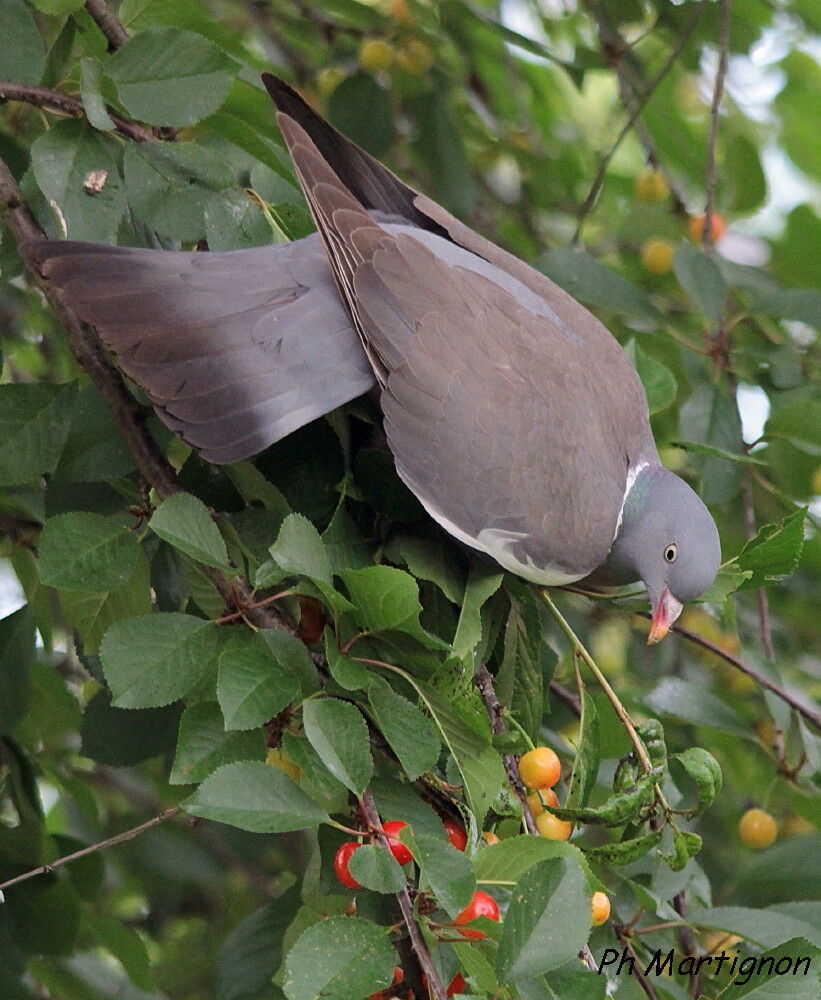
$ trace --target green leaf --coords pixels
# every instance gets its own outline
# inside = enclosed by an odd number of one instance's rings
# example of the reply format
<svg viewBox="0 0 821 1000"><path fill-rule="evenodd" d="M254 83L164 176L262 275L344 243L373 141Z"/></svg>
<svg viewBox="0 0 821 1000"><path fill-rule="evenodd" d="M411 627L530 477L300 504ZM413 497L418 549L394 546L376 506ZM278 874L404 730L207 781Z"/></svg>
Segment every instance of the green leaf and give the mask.
<svg viewBox="0 0 821 1000"><path fill-rule="evenodd" d="M300 693L304 697L308 697L320 689L316 668L304 643L294 636L282 630L272 629L258 632L269 649L277 668L295 679Z"/></svg>
<svg viewBox="0 0 821 1000"><path fill-rule="evenodd" d="M725 303L727 292L726 283L721 271L712 256L687 241L681 241L674 256L673 269L678 282L687 294L695 309L703 316L715 322L719 320Z"/></svg>
<svg viewBox="0 0 821 1000"><path fill-rule="evenodd" d="M13 44L6 43L0 46L0 79L26 84L36 84L40 83L45 61L45 52L43 42L30 11L23 0L0 0L0 22L3 26L5 39L14 39Z"/></svg>
<svg viewBox="0 0 821 1000"><path fill-rule="evenodd" d="M299 886L293 886L276 899L242 919L223 941L217 958L215 987L217 1000L246 1000L250 997L262 996L282 962L284 937L300 905Z"/></svg>
<svg viewBox="0 0 821 1000"><path fill-rule="evenodd" d="M388 94L370 74L359 72L345 79L335 88L328 101L327 118L333 125L368 152L378 157L385 153L390 146L393 136L393 115Z"/></svg>
<svg viewBox="0 0 821 1000"><path fill-rule="evenodd" d="M733 562L720 568L716 578L709 588L697 600L704 603L723 603L730 594L738 590L741 585L749 578L749 572L741 572Z"/></svg>
<svg viewBox="0 0 821 1000"><path fill-rule="evenodd" d="M32 5L47 15L58 16L63 16L77 10L83 6L84 0L32 0Z"/></svg>
<svg viewBox="0 0 821 1000"><path fill-rule="evenodd" d="M762 313L785 319L802 322L816 329L821 329L821 291L814 289L786 289L756 296L751 305L751 310L756 313Z"/></svg>
<svg viewBox="0 0 821 1000"><path fill-rule="evenodd" d="M103 66L99 60L91 56L86 56L80 60L80 93L87 119L94 128L108 133L114 129L114 124L106 109L105 100L102 92Z"/></svg>
<svg viewBox="0 0 821 1000"><path fill-rule="evenodd" d="M508 590L510 609L504 635L502 662L497 672L495 685L499 702L509 706L514 716L532 739L536 740L544 709L544 678L550 674L543 667L543 660L553 655L543 639L540 611L532 588L523 586L517 581L511 581Z"/></svg>
<svg viewBox="0 0 821 1000"><path fill-rule="evenodd" d="M572 809L586 806L596 781L600 762L600 729L597 709L594 701L587 692L586 688L582 686L581 697L581 711L577 752L571 775L568 795L565 806Z"/></svg>
<svg viewBox="0 0 821 1000"><path fill-rule="evenodd" d="M146 29L136 35L112 55L107 65L107 73L116 85L119 98L126 110L136 119L160 126L180 127L194 124L218 109L227 96L237 65L224 51L197 33L170 28Z"/></svg>
<svg viewBox="0 0 821 1000"><path fill-rule="evenodd" d="M357 618L367 632L394 630L407 633L429 646L439 647L445 645L424 631L418 622L421 609L417 582L412 576L397 568L382 565L356 569L344 570L339 573L356 608Z"/></svg>
<svg viewBox="0 0 821 1000"><path fill-rule="evenodd" d="M310 521L301 514L289 514L284 520L276 541L270 548L271 555L284 574L305 576L317 582L332 585L333 580L330 567L329 557L319 533Z"/></svg>
<svg viewBox="0 0 821 1000"><path fill-rule="evenodd" d="M659 855L670 868L674 872L682 871L691 857L695 856L702 848L702 839L700 835L677 829L673 832L673 853L669 854L659 851Z"/></svg>
<svg viewBox="0 0 821 1000"><path fill-rule="evenodd" d="M315 924L304 932L286 957L283 988L288 1000L317 1000L321 997L330 1000L359 1000L370 993L386 988L392 979L396 956L384 929L360 918L330 917Z"/></svg>
<svg viewBox="0 0 821 1000"><path fill-rule="evenodd" d="M703 384L699 386L682 405L679 414L679 436L688 441L692 441L725 451L738 453L741 440L741 425L735 401L723 387ZM707 505L723 503L736 494L740 480L740 469L737 463L708 455L694 460L700 471L700 490L702 498Z"/></svg>
<svg viewBox="0 0 821 1000"><path fill-rule="evenodd" d="M464 852L457 850L438 830L436 836L421 831L408 839L415 859L419 865L422 883L429 886L437 903L452 917L456 916L468 903L476 884L469 857Z"/></svg>
<svg viewBox="0 0 821 1000"><path fill-rule="evenodd" d="M265 639L258 634L243 630L230 639L220 653L217 695L225 720L225 730L247 730L259 727L274 717L299 695L298 681L292 674L277 672L277 664Z"/></svg>
<svg viewBox="0 0 821 1000"><path fill-rule="evenodd" d="M152 609L149 566L143 551L139 549L134 571L125 583L113 590L93 593L70 589L59 590L60 604L66 619L82 638L84 651L89 654L96 655L105 632L113 623L123 619L149 614Z"/></svg>
<svg viewBox="0 0 821 1000"><path fill-rule="evenodd" d="M391 688L386 681L371 675L372 681L368 688L368 696L378 728L390 745L410 780L415 780L423 774L433 769L437 762L441 751L441 743L435 726L429 717L423 714L417 706Z"/></svg>
<svg viewBox="0 0 821 1000"><path fill-rule="evenodd" d="M731 192L730 204L733 215L747 214L754 211L763 204L767 193L767 184L757 148L749 139L741 135L736 135L727 143L722 174L724 182Z"/></svg>
<svg viewBox="0 0 821 1000"><path fill-rule="evenodd" d="M124 174L129 206L141 222L161 235L180 240L196 241L205 237L205 210L213 192L232 186L234 179L228 165L206 146L189 143L154 142L127 145L124 157Z"/></svg>
<svg viewBox="0 0 821 1000"><path fill-rule="evenodd" d="M149 527L160 537L171 545L204 565L231 571L225 543L205 504L198 498L184 492L179 492L165 499L156 509L149 522Z"/></svg>
<svg viewBox="0 0 821 1000"><path fill-rule="evenodd" d="M109 481L131 474L135 469L135 462L116 424L113 414L96 388L89 385L79 391L72 413L69 431L57 466L53 474L54 478L68 482L99 483L103 479Z"/></svg>
<svg viewBox="0 0 821 1000"><path fill-rule="evenodd" d="M635 285L585 252L567 249L552 249L541 253L535 262L536 267L572 296L588 306L600 308L656 326L662 325L664 319L646 295Z"/></svg>
<svg viewBox="0 0 821 1000"><path fill-rule="evenodd" d="M485 567L476 566L471 569L466 587L456 634L452 643L453 655L459 659L464 659L476 646L482 638L481 609L484 604L501 586L503 574Z"/></svg>
<svg viewBox="0 0 821 1000"><path fill-rule="evenodd" d="M176 613L157 613L117 622L108 629L101 643L100 656L106 678L112 692L115 706L122 708L139 708L160 707L186 695L200 680L208 663L216 654L218 641L216 628L211 622L188 615Z"/></svg>
<svg viewBox="0 0 821 1000"><path fill-rule="evenodd" d="M765 427L765 435L768 439L777 438L784 439L801 451L816 457L821 456L821 400L812 398L808 399L800 399L773 408Z"/></svg>
<svg viewBox="0 0 821 1000"><path fill-rule="evenodd" d="M742 572L749 572L753 574L740 585L740 589L756 588L789 575L797 569L804 544L804 523L806 516L806 507L788 516L779 524L769 524L762 527L754 538L747 542L735 562Z"/></svg>
<svg viewBox="0 0 821 1000"><path fill-rule="evenodd" d="M779 1000L814 1000L821 992L821 978L818 967L821 951L812 945L803 937L796 937L758 955L751 956L750 961L755 961L755 974L750 975L739 973L719 995L720 1000L770 1000L775 997ZM770 970L787 970L775 973L779 977L774 984Z"/></svg>
<svg viewBox="0 0 821 1000"><path fill-rule="evenodd" d="M410 571L416 578L429 581L437 585L451 602L461 604L464 597L465 584L453 560L451 551L441 539L434 540L407 536L397 536L386 547L386 556L392 561L404 561Z"/></svg>
<svg viewBox="0 0 821 1000"><path fill-rule="evenodd" d="M278 241L270 222L263 212L258 200L250 195L246 190L227 190L213 194L207 203L204 212L207 242L210 251L227 251L267 245Z"/></svg>
<svg viewBox="0 0 821 1000"><path fill-rule="evenodd" d="M175 758L168 781L172 784L193 784L202 781L224 764L233 763L239 760L262 760L265 754L265 738L262 730L225 732L222 713L218 705L213 702L200 702L185 709L180 719ZM128 714L140 714L132 711Z"/></svg>
<svg viewBox="0 0 821 1000"><path fill-rule="evenodd" d="M0 486L12 485L30 482L40 475L53 472L57 466L69 429L73 406L76 396L76 384L70 383L65 385L28 384L0 385Z"/></svg>
<svg viewBox="0 0 821 1000"><path fill-rule="evenodd" d="M307 738L331 773L351 791L358 795L362 794L373 773L373 761L371 755L367 726L359 710L352 704L333 698L322 698L305 702L303 709L303 724Z"/></svg>
<svg viewBox="0 0 821 1000"><path fill-rule="evenodd" d="M598 881L594 879L587 868L582 852L575 845L562 841L555 841L527 835L520 835L515 837L507 838L478 852L474 860L474 870L478 883L505 886L515 886L526 872L538 863L561 857L574 859L581 865L587 876L589 889L601 888Z"/></svg>
<svg viewBox="0 0 821 1000"><path fill-rule="evenodd" d="M586 942L590 926L590 894L582 871L574 860L559 857L537 863L518 882L506 914L496 962L497 973L504 982L512 982L518 978L533 977L559 967L575 957Z"/></svg>
<svg viewBox="0 0 821 1000"><path fill-rule="evenodd" d="M121 709L112 706L110 690L104 688L94 694L86 706L82 716L81 737L81 754L109 767L123 767L132 766L153 757L168 753L173 749L175 733L180 716L181 705L175 704L160 708L140 709Z"/></svg>
<svg viewBox="0 0 821 1000"><path fill-rule="evenodd" d="M125 207L123 184L111 140L81 121L61 121L35 139L31 148L32 171L39 187L47 199L56 203L63 217L68 238L103 243L116 243L116 235ZM91 194L86 186L92 174L101 189Z"/></svg>
<svg viewBox="0 0 821 1000"><path fill-rule="evenodd" d="M637 344L635 338L631 338L625 347L625 352L635 368L644 387L647 398L649 412L651 415L667 408L674 402L677 394L677 384L675 378L667 367L645 352Z"/></svg>
<svg viewBox="0 0 821 1000"><path fill-rule="evenodd" d="M329 820L327 814L296 784L274 767L258 761L239 761L222 766L205 780L194 794L182 803L183 808L192 815L228 824L253 833L280 833L312 827Z"/></svg>
<svg viewBox="0 0 821 1000"><path fill-rule="evenodd" d="M744 464L768 466L766 461L753 455L739 453L699 443L675 439L668 442L672 446L677 447L696 454L710 456Z"/></svg>
<svg viewBox="0 0 821 1000"><path fill-rule="evenodd" d="M655 712L672 715L692 724L702 725L750 738L749 730L739 715L730 706L707 690L700 684L688 682L678 678L668 677L661 681L653 691L644 698L645 704Z"/></svg>
<svg viewBox="0 0 821 1000"><path fill-rule="evenodd" d="M696 926L725 931L739 936L762 947L775 947L794 937L803 937L815 947L821 947L821 930L816 923L803 920L781 912L775 907L756 909L744 907L727 906L701 909L694 906L688 914L688 920Z"/></svg>
<svg viewBox="0 0 821 1000"><path fill-rule="evenodd" d="M648 854L661 841L662 833L658 831L653 831L646 834L620 841L586 849L585 854L589 860L602 864L607 864L615 866L623 866L633 863Z"/></svg>
<svg viewBox="0 0 821 1000"><path fill-rule="evenodd" d="M134 536L125 528L121 519L114 519L91 513L73 512L49 518L44 525L40 540L38 569L40 581L44 585L98 593L114 590L126 583L135 570L139 554L139 546Z"/></svg>
<svg viewBox="0 0 821 1000"><path fill-rule="evenodd" d="M35 659L35 627L31 609L28 604L0 620L0 732L9 733L28 710L31 697L31 673Z"/></svg>
<svg viewBox="0 0 821 1000"><path fill-rule="evenodd" d="M469 804L476 818L480 825L506 779L500 754L490 745L489 733L485 739L467 724L449 702L427 686L415 683L416 687L433 718L462 776ZM481 721L486 725L486 716Z"/></svg>
<svg viewBox="0 0 821 1000"><path fill-rule="evenodd" d="M149 991L153 989L154 983L149 956L144 941L136 931L116 919L87 908L83 914L83 921L109 953L115 957L123 967L132 983L140 990Z"/></svg>
<svg viewBox="0 0 821 1000"><path fill-rule="evenodd" d="M348 867L353 878L365 888L378 893L387 894L395 894L405 887L405 878L401 868L391 854L375 844L363 844L352 855Z"/></svg>

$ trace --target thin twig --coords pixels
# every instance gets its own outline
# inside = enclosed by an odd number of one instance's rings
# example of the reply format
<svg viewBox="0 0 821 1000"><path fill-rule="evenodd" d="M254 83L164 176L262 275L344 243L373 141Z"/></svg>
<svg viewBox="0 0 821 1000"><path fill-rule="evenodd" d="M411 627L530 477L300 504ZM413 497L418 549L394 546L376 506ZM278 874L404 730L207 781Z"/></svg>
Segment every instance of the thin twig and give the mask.
<svg viewBox="0 0 821 1000"><path fill-rule="evenodd" d="M104 0L86 0L85 9L100 29L108 41L108 51L114 51L126 43L129 39L129 35L116 17L112 14Z"/></svg>
<svg viewBox="0 0 821 1000"><path fill-rule="evenodd" d="M623 948L633 960L632 971L639 983L648 1000L657 1000L657 997L647 978L641 970L641 961L632 944L628 938L622 935L617 936Z"/></svg>
<svg viewBox="0 0 821 1000"><path fill-rule="evenodd" d="M636 123L653 94L675 63L685 46L701 17L707 0L700 0L685 28L660 69L648 84L643 94L637 96L636 102L626 122L608 151L602 157L591 188L579 211L578 223L572 241L574 245L578 244L583 226L587 216L593 207L603 185L608 166L624 139Z"/></svg>
<svg viewBox="0 0 821 1000"><path fill-rule="evenodd" d="M406 885L396 896L414 953L421 969L427 978L429 991L434 1000L445 1000L445 991L435 966L415 920L410 896ZM369 789L365 789L360 801L363 812L370 826L375 830L377 839L384 850L390 851L389 842L381 831L381 823L372 794Z"/></svg>
<svg viewBox="0 0 821 1000"><path fill-rule="evenodd" d="M775 652L772 635L769 612L769 601L765 587L758 587L756 591L759 625L759 634L762 647L766 659L771 663L775 663ZM757 532L756 525L754 499L752 487L752 478L749 468L743 468L742 473L742 478L740 491L745 533L748 540L754 538Z"/></svg>
<svg viewBox="0 0 821 1000"><path fill-rule="evenodd" d="M579 719L581 715L581 708L579 698L559 682L551 679L549 686L550 692L560 701Z"/></svg>
<svg viewBox="0 0 821 1000"><path fill-rule="evenodd" d="M142 833L166 821L181 812L180 807L171 807L160 814L145 822L95 844L86 847L19 875L0 884L0 893L12 886L37 876L49 873L56 869L90 854L133 839Z"/></svg>
<svg viewBox="0 0 821 1000"><path fill-rule="evenodd" d="M678 929L678 938L681 949L685 955L694 956L698 954L698 945L695 937L689 925L685 921ZM684 892L682 891L674 895L672 903L674 908L684 921L685 917L685 899ZM700 990L699 973L696 971L689 976L689 989L691 997L695 998L699 996Z"/></svg>
<svg viewBox="0 0 821 1000"><path fill-rule="evenodd" d="M0 100L17 101L78 118L86 118L85 108L80 100L56 90L6 81L0 81ZM117 132L124 136L137 142L155 142L157 138L153 132L136 123L122 118L107 109L110 118Z"/></svg>
<svg viewBox="0 0 821 1000"><path fill-rule="evenodd" d="M539 587L537 592L573 647L584 661L596 679L614 710L635 749L639 761L644 771L649 773L653 768L643 743L639 737L634 725L622 703L591 655L584 646L552 600L546 588Z"/></svg>
<svg viewBox="0 0 821 1000"><path fill-rule="evenodd" d="M702 244L706 247L712 245L711 234L716 180L715 159L715 149L718 130L718 120L724 89L724 84L728 62L730 14L730 0L718 0L718 39L719 55L710 113L710 123L705 170L705 203L704 220L701 237Z"/></svg>
<svg viewBox="0 0 821 1000"><path fill-rule="evenodd" d="M503 710L494 689L492 676L485 664L480 664L474 674L474 683L485 706L490 721L492 733L499 735L505 733L507 728L502 715ZM519 777L516 757L512 754L503 754L503 761L509 784L521 803L524 822L528 833L537 835L538 831L527 801L527 795Z"/></svg>
<svg viewBox="0 0 821 1000"><path fill-rule="evenodd" d="M760 685L779 697L797 712L808 722L821 731L821 713L815 711L799 701L787 691L753 668L749 666L732 654L722 649L710 641L678 624L674 624L671 629L681 635L689 641L715 654L754 680ZM649 613L639 612L643 617L650 618Z"/></svg>

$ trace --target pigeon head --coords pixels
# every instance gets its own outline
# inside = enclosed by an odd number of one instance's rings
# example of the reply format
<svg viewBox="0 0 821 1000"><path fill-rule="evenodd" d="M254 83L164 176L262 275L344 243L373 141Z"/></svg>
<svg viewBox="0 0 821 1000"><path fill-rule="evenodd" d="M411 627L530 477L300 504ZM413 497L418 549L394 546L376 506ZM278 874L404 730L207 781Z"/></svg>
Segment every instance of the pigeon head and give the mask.
<svg viewBox="0 0 821 1000"><path fill-rule="evenodd" d="M715 523L701 499L683 480L658 464L649 464L640 471L626 497L620 525L605 567L613 582L641 579L645 584L652 607L652 621L647 643L654 643L662 639L681 612L684 603L698 597L714 580L720 564L720 543Z"/></svg>

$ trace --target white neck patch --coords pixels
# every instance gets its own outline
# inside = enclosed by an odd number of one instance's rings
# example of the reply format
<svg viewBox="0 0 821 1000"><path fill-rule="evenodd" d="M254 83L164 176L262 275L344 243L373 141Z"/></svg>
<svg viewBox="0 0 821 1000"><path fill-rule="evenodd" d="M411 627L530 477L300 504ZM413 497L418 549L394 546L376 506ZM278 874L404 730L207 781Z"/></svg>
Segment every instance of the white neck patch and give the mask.
<svg viewBox="0 0 821 1000"><path fill-rule="evenodd" d="M625 491L622 500L617 520L613 537L613 541L615 541L622 523L624 509L629 495L640 473L651 464L647 461L641 461L629 469L626 481Z"/></svg>

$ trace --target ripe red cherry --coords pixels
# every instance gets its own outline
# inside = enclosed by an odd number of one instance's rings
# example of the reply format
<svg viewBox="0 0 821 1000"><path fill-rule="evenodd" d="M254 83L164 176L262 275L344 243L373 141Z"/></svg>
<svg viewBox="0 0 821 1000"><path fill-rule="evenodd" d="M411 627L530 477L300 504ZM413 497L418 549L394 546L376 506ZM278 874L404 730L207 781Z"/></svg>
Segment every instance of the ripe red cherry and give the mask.
<svg viewBox="0 0 821 1000"><path fill-rule="evenodd" d="M467 985L462 973L457 973L451 981L447 989L446 994L447 997L451 997L459 993L463 992Z"/></svg>
<svg viewBox="0 0 821 1000"><path fill-rule="evenodd" d="M467 838L464 829L458 824L452 820L448 819L443 821L443 826L449 841L458 851L464 851L467 843Z"/></svg>
<svg viewBox="0 0 821 1000"><path fill-rule="evenodd" d="M341 884L348 888L353 889L361 888L361 886L351 875L348 869L348 864L353 853L360 846L358 842L346 842L339 847L335 854L333 862L334 871Z"/></svg>
<svg viewBox="0 0 821 1000"><path fill-rule="evenodd" d="M398 833L409 824L402 821L396 820L383 824L383 830L388 840L391 853L399 865L405 865L413 859L410 850L397 838Z"/></svg>
<svg viewBox="0 0 821 1000"><path fill-rule="evenodd" d="M479 917L486 917L497 922L499 918L498 905L492 897L481 891L477 890L473 894L470 902L456 917L454 921L455 925L463 925ZM466 938L479 939L486 937L484 932L473 929L458 927L458 933Z"/></svg>

